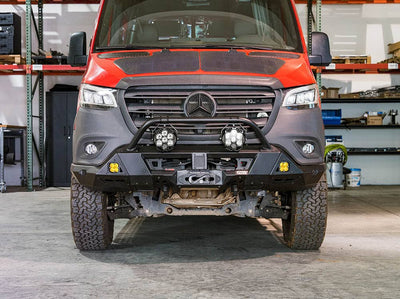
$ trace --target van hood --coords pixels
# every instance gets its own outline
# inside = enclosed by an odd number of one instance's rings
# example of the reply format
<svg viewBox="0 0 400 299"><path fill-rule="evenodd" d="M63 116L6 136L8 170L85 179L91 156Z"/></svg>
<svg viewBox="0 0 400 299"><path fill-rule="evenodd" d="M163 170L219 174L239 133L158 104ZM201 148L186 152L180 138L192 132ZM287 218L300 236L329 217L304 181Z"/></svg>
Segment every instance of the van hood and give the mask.
<svg viewBox="0 0 400 299"><path fill-rule="evenodd" d="M84 79L85 83L102 86L115 87L119 84L121 80L125 80L129 77L131 82L136 77L175 76L189 76L194 74L196 78L206 75L242 76L247 78L252 77L258 81L263 77L269 81L278 81L281 88L286 88L315 83L314 77L308 63L308 57L304 54L271 51L239 50L186 50L164 50L111 52L91 55L88 68Z"/></svg>

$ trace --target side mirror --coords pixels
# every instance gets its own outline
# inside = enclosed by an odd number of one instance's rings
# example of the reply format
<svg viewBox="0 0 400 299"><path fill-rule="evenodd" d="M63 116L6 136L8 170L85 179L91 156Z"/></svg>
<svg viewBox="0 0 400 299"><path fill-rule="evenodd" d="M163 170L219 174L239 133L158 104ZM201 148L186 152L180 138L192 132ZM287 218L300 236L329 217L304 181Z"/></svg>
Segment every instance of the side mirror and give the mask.
<svg viewBox="0 0 400 299"><path fill-rule="evenodd" d="M319 66L325 66L329 65L332 61L332 58L330 52L329 38L328 37L325 33L321 32L312 32L312 48L311 55L309 55L309 59L310 65Z"/></svg>
<svg viewBox="0 0 400 299"><path fill-rule="evenodd" d="M86 33L84 32L79 32L72 34L72 35L70 39L69 52L67 60L68 64L72 66L84 66L87 64L86 43Z"/></svg>

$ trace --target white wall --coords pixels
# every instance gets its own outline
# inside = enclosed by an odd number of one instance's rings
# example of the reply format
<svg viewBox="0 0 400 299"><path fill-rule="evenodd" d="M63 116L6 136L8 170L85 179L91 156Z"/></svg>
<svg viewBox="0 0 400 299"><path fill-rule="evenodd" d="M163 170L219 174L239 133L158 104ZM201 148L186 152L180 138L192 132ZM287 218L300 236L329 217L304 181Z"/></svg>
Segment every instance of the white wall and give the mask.
<svg viewBox="0 0 400 299"><path fill-rule="evenodd" d="M393 42L400 41L400 4L370 4L368 5L324 5L322 11L323 31L327 33L330 38L333 55L371 55L373 63L387 58L387 44ZM97 13L98 5L71 4L67 5L49 4L44 6L44 26L45 34L44 45L46 50L53 49L67 54L70 34L77 31L87 31L89 41ZM26 125L25 76L0 76L0 122L17 125ZM370 184L400 184L400 159L396 156L351 156L347 166L362 168L363 183ZM342 87L341 92L349 92L400 84L400 75L323 75L323 85L331 87ZM357 147L364 146L376 147L381 146L400 146L399 130L352 130L351 132L343 130L335 130L328 133L343 135L347 146ZM376 106L348 105L341 107L345 116L357 116L361 113L368 110L387 110L400 107L398 103L384 106ZM45 90L50 89L55 83L72 84L79 84L81 76L52 77L47 75ZM0 12L14 11L21 15L23 29L25 25L24 13L25 5L0 5ZM19 171L18 166L11 169L8 165L6 171L7 184L19 184ZM304 31L306 34L306 5L297 5L298 10ZM327 109L334 109L339 107L331 105ZM33 49L38 48L33 40ZM36 100L34 107L38 106ZM37 168L34 175L37 176Z"/></svg>
<svg viewBox="0 0 400 299"><path fill-rule="evenodd" d="M387 44L400 41L400 4L366 4L362 5L322 5L322 31L329 35L331 45L331 49L333 56L344 55L370 55L373 63L381 61L389 57L387 53ZM306 5L300 4L296 6L301 19L303 30L306 34Z"/></svg>

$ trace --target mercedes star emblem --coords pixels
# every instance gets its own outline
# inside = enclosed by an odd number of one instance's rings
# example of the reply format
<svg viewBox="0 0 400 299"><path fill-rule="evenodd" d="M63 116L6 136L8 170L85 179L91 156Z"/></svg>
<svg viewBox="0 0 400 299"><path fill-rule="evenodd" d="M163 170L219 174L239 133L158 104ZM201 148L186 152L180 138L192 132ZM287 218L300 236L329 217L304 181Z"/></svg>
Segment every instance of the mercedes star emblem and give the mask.
<svg viewBox="0 0 400 299"><path fill-rule="evenodd" d="M202 92L196 92L189 95L184 104L184 112L187 117L211 117L215 116L216 110L216 103L214 99L208 93Z"/></svg>

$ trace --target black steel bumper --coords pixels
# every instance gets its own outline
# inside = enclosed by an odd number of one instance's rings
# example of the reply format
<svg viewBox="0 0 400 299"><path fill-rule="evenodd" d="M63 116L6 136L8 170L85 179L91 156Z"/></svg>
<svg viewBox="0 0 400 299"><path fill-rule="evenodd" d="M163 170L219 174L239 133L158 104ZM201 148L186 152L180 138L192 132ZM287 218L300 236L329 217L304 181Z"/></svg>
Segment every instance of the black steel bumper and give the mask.
<svg viewBox="0 0 400 299"><path fill-rule="evenodd" d="M250 162L245 168L228 169L196 170L165 168L155 168L148 164L155 157L169 158L175 157L190 159L192 152L154 153L131 153L127 152L114 154L107 162L100 167L72 164L71 169L73 174L80 183L92 189L107 192L146 191L152 191L167 186L171 187L176 190L182 187L189 188L224 188L228 186L236 185L239 190L295 191L311 187L317 183L325 170L324 164L301 166L297 164L284 153L275 148L264 151L253 151L236 153L212 152L207 154L208 158L230 157L243 159ZM110 163L119 163L119 173L110 172ZM287 162L289 166L289 171L280 171L280 162Z"/></svg>
<svg viewBox="0 0 400 299"><path fill-rule="evenodd" d="M155 118L145 122L138 130L134 136L127 149L130 151L135 149L141 139L146 131L151 127L155 125L165 124L172 125L176 123L180 123L184 122L188 124L213 124L217 123L228 124L238 124L248 126L254 132L256 137L259 141L262 149L267 149L271 148L271 147L266 138L259 127L252 121L248 119L244 118L188 118L183 120L180 118Z"/></svg>

